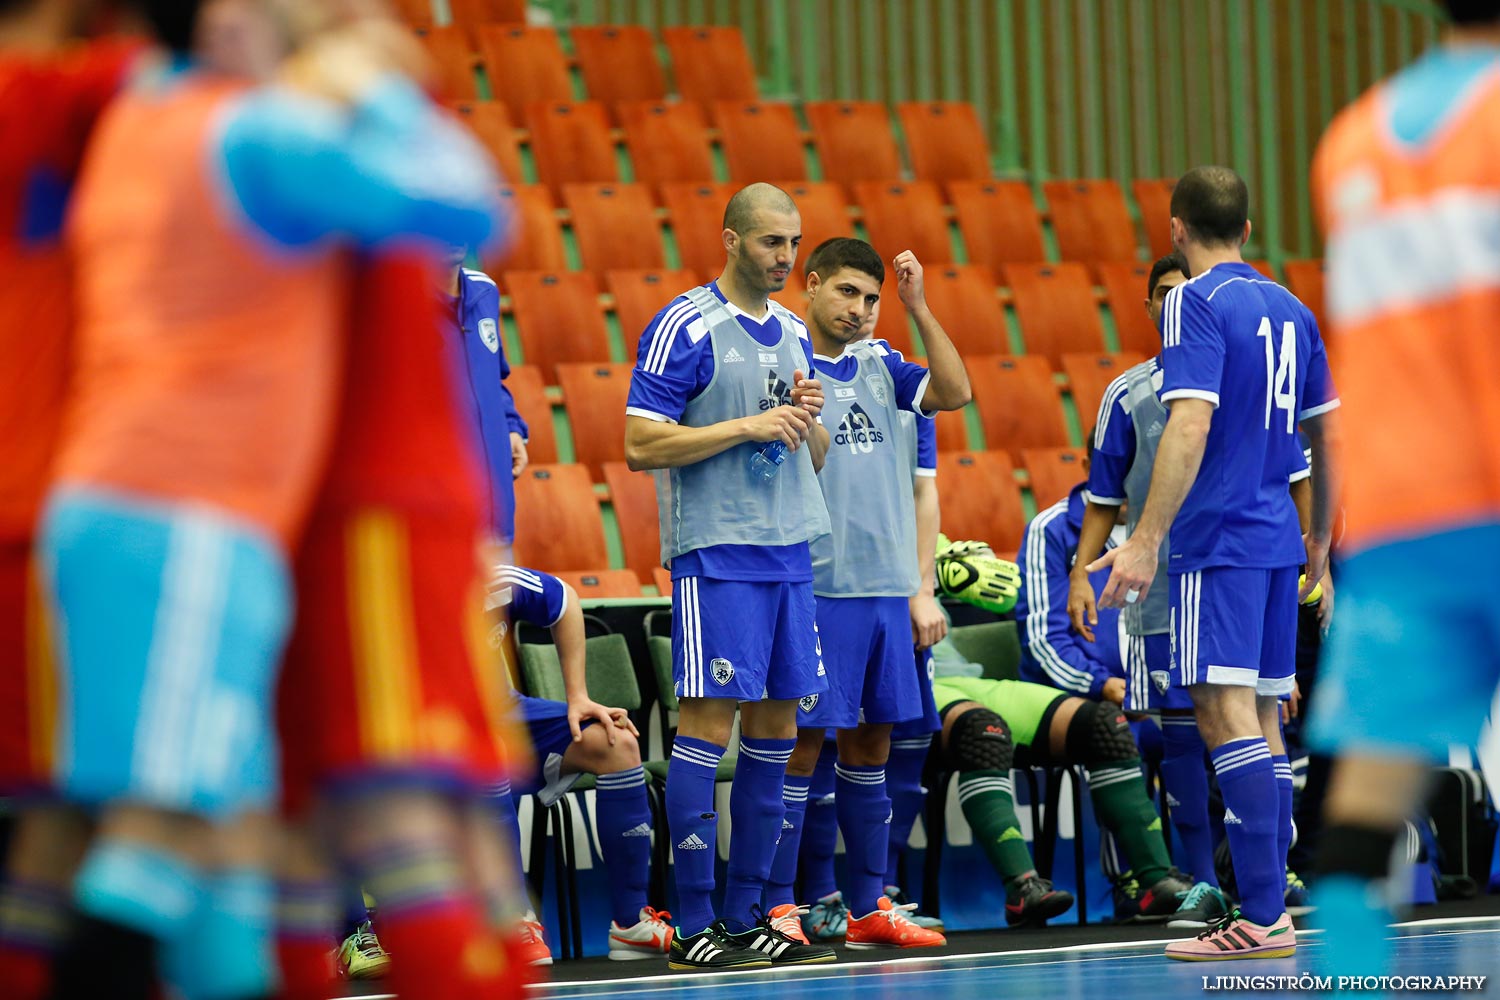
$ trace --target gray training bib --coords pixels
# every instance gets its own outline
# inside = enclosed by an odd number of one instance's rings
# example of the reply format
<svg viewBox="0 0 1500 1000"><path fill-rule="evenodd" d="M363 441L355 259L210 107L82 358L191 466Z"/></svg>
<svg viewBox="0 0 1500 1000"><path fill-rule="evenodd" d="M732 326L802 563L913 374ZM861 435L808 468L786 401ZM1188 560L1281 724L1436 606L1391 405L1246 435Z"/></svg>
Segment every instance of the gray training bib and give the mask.
<svg viewBox="0 0 1500 1000"><path fill-rule="evenodd" d="M1159 444L1169 413L1157 394L1159 387L1159 369L1153 359L1127 369L1124 405L1132 417L1136 446L1135 455L1125 481L1127 508L1127 530L1133 534L1146 502ZM1137 636L1168 633L1170 626L1170 600L1167 576L1169 536L1161 543L1157 573L1144 601L1126 605L1122 614L1127 634Z"/></svg>

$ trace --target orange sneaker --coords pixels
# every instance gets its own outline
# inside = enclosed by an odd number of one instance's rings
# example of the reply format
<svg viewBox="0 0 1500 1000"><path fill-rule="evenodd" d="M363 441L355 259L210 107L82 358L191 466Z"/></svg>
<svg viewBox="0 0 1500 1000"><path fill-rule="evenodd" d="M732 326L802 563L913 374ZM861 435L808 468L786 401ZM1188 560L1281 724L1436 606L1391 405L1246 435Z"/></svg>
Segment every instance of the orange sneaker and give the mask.
<svg viewBox="0 0 1500 1000"><path fill-rule="evenodd" d="M771 909L768 914L771 927L789 938L803 944L811 944L802 927L802 915L809 913L809 908L804 906L800 907L794 904L782 904Z"/></svg>
<svg viewBox="0 0 1500 1000"><path fill-rule="evenodd" d="M553 964L553 958L549 947L544 938L542 925L534 912L528 911L518 926L513 929L512 934L515 944L515 954L529 966L545 966Z"/></svg>
<svg viewBox="0 0 1500 1000"><path fill-rule="evenodd" d="M877 903L877 909L864 916L856 918L851 915L848 921L845 941L848 948L855 949L934 947L947 944L944 934L918 926L908 916L908 912L915 912L916 904L894 905L887 896L881 896Z"/></svg>

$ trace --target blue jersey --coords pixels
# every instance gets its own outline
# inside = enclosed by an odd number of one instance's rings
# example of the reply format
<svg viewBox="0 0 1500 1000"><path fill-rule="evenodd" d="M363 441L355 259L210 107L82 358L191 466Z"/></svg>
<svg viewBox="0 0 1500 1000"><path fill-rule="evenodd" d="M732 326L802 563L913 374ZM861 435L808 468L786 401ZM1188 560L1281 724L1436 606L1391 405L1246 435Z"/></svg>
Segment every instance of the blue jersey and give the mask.
<svg viewBox="0 0 1500 1000"><path fill-rule="evenodd" d="M916 412L929 417L933 414L919 409L930 376L926 368L904 359L900 352L883 340L874 339L866 342L879 345L884 350L879 356L892 378L895 388L895 402L900 409ZM836 359L814 354L814 364L817 371L832 378L847 382L855 378L859 363L857 357L846 351ZM919 430L918 444L920 461L921 439ZM931 438L935 452L935 431Z"/></svg>
<svg viewBox="0 0 1500 1000"><path fill-rule="evenodd" d="M934 420L918 420L916 424L917 436L917 457L915 469L915 475L919 477L937 477L937 450L936 425Z"/></svg>
<svg viewBox="0 0 1500 1000"><path fill-rule="evenodd" d="M560 621L567 609L567 590L561 579L533 569L511 566L501 566L496 570L495 584L511 588L509 611L512 621L523 621L540 627L551 628Z"/></svg>
<svg viewBox="0 0 1500 1000"><path fill-rule="evenodd" d="M1287 490L1288 475L1296 462L1298 421L1338 406L1322 342L1312 313L1288 291L1244 263L1223 263L1171 290L1163 307L1162 402L1193 397L1211 402L1215 408L1200 470L1171 529L1170 572L1181 573L1219 566L1270 569L1299 565L1305 557L1297 515Z"/></svg>
<svg viewBox="0 0 1500 1000"><path fill-rule="evenodd" d="M679 422L688 403L708 387L721 360L713 356L708 329L697 308L684 296L677 296L655 316L641 336L627 402L627 414L672 423ZM747 581L811 582L812 568L809 548L806 542L783 546L718 545L694 550L673 558L672 573L675 580L694 574L716 579ZM767 348L774 348L782 339L780 321L770 308L759 321L728 302L714 281L707 286L724 303L750 337ZM806 328L798 319L799 335L807 341ZM737 363L743 359L726 357L721 363ZM812 356L811 343L803 343L807 356Z"/></svg>
<svg viewBox="0 0 1500 1000"><path fill-rule="evenodd" d="M485 461L490 528L499 539L513 540L515 507L510 438L512 431L527 439L530 430L516 409L514 398L503 382L510 371L500 334L499 293L494 281L482 272L463 268L459 276L459 293L445 312L446 326L444 344L450 352L450 367L456 375L459 410L468 416Z"/></svg>
<svg viewBox="0 0 1500 1000"><path fill-rule="evenodd" d="M1094 642L1089 642L1073 630L1067 612L1069 578L1081 530L1084 509L1083 484L1073 487L1068 497L1039 512L1023 532L1019 552L1023 583L1014 611L1023 650L1019 671L1022 680L1048 685L1091 698L1098 698L1106 680L1125 675L1120 650L1120 611L1100 606ZM1096 594L1101 591L1109 576L1107 567L1089 576ZM1106 548L1115 546L1112 538Z"/></svg>

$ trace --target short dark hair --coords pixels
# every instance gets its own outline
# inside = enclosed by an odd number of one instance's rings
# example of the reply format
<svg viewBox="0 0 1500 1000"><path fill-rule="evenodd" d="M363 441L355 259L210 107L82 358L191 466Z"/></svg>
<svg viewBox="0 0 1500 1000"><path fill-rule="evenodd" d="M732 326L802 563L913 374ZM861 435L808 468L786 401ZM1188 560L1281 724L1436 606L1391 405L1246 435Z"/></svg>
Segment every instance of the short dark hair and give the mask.
<svg viewBox="0 0 1500 1000"><path fill-rule="evenodd" d="M881 257L867 241L848 237L834 237L821 242L808 258L804 274L818 273L821 279L828 279L844 268L851 268L869 274L879 285L884 282L885 270Z"/></svg>
<svg viewBox="0 0 1500 1000"><path fill-rule="evenodd" d="M1207 244L1237 243L1248 220L1249 204L1248 189L1243 179L1232 169L1221 166L1201 166L1188 171L1178 181L1173 190L1170 205L1171 216L1182 220L1195 240Z"/></svg>
<svg viewBox="0 0 1500 1000"><path fill-rule="evenodd" d="M1444 5L1451 20L1457 25L1484 24L1500 20L1500 0L1444 0Z"/></svg>
<svg viewBox="0 0 1500 1000"><path fill-rule="evenodd" d="M759 212L768 211L786 214L797 213L795 201L783 190L765 182L756 182L742 188L732 196L726 206L722 226L743 236L750 231Z"/></svg>
<svg viewBox="0 0 1500 1000"><path fill-rule="evenodd" d="M135 0L132 4L149 23L157 39L168 48L176 52L188 52L192 47L199 13L203 0Z"/></svg>
<svg viewBox="0 0 1500 1000"><path fill-rule="evenodd" d="M1153 264L1149 272L1147 290L1147 299L1151 298L1154 294L1155 289L1164 275L1172 271L1181 272L1185 277L1188 273L1188 268L1182 257L1174 251L1157 259Z"/></svg>

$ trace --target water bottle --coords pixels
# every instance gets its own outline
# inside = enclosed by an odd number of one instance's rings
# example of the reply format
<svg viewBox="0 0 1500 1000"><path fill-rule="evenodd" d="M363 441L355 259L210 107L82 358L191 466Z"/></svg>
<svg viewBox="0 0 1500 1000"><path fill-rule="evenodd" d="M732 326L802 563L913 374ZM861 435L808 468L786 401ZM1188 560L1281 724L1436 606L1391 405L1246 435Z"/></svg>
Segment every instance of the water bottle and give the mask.
<svg viewBox="0 0 1500 1000"><path fill-rule="evenodd" d="M786 445L780 440L764 443L750 458L749 467L753 478L760 481L768 482L775 477L781 464L785 461L787 452Z"/></svg>

